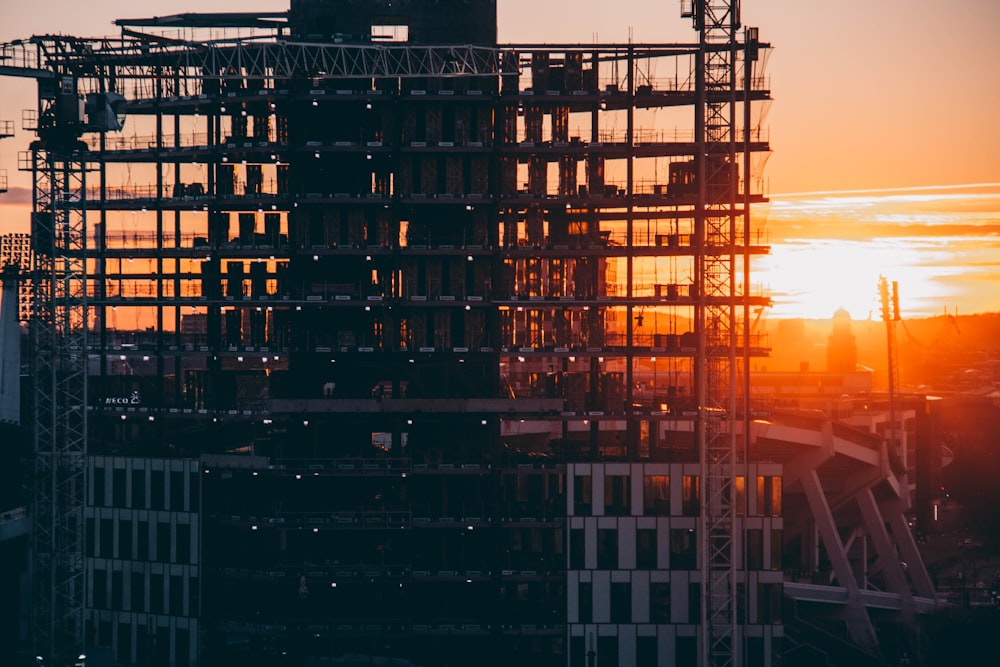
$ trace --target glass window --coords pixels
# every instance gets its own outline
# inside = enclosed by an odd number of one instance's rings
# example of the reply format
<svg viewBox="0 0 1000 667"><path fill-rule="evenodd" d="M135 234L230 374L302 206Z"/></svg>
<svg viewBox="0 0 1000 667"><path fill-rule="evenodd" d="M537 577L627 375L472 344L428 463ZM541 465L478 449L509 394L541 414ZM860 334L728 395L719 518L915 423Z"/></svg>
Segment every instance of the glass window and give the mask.
<svg viewBox="0 0 1000 667"><path fill-rule="evenodd" d="M144 561L149 559L149 525L147 521L139 521L137 535L137 552L136 556L137 560Z"/></svg>
<svg viewBox="0 0 1000 667"><path fill-rule="evenodd" d="M629 500L630 490L629 477L625 475L606 475L604 479L604 505L605 515L612 516L627 516L630 512L629 508L630 504Z"/></svg>
<svg viewBox="0 0 1000 667"><path fill-rule="evenodd" d="M579 623L593 623L593 585L589 582L580 582L578 592Z"/></svg>
<svg viewBox="0 0 1000 667"><path fill-rule="evenodd" d="M85 541L86 555L89 557L95 557L95 540L96 536L95 531L95 520L91 517L86 518L86 534Z"/></svg>
<svg viewBox="0 0 1000 667"><path fill-rule="evenodd" d="M150 574L150 599L149 612L157 614L166 613L166 609L164 609L164 578L162 574Z"/></svg>
<svg viewBox="0 0 1000 667"><path fill-rule="evenodd" d="M131 636L131 626L128 622L118 622L117 645L117 660L121 662L131 662L132 649Z"/></svg>
<svg viewBox="0 0 1000 667"><path fill-rule="evenodd" d="M169 582L170 588L169 594L170 598L169 601L170 615L175 616L179 616L183 615L183 604L184 600L183 591L183 578L178 575L172 575Z"/></svg>
<svg viewBox="0 0 1000 667"><path fill-rule="evenodd" d="M617 533L617 529L598 529L597 534L597 568L603 570L613 570L618 568L618 554Z"/></svg>
<svg viewBox="0 0 1000 667"><path fill-rule="evenodd" d="M176 527L176 558L178 563L185 564L189 564L191 559L191 525L178 523Z"/></svg>
<svg viewBox="0 0 1000 667"><path fill-rule="evenodd" d="M160 510L164 509L165 495L165 486L164 471L160 470L153 470L151 473L151 508L155 510Z"/></svg>
<svg viewBox="0 0 1000 667"><path fill-rule="evenodd" d="M748 529L746 533L747 545L747 568L752 571L763 569L763 531L760 529Z"/></svg>
<svg viewBox="0 0 1000 667"><path fill-rule="evenodd" d="M610 619L611 623L631 623L631 582L613 582L611 585L611 600Z"/></svg>
<svg viewBox="0 0 1000 667"><path fill-rule="evenodd" d="M111 608L114 610L123 610L123 574L121 570L116 570L112 571L111 582Z"/></svg>
<svg viewBox="0 0 1000 667"><path fill-rule="evenodd" d="M107 607L107 571L95 568L93 572L93 593L92 602L94 607L98 609L102 609Z"/></svg>
<svg viewBox="0 0 1000 667"><path fill-rule="evenodd" d="M200 598L199 579L196 577L191 577L188 582L189 590L189 616L195 617L200 615Z"/></svg>
<svg viewBox="0 0 1000 667"><path fill-rule="evenodd" d="M685 516L698 516L700 512L700 480L699 476L685 475L682 478L682 514Z"/></svg>
<svg viewBox="0 0 1000 667"><path fill-rule="evenodd" d="M132 537L132 530L133 526L132 521L122 515L119 520L118 558L129 560L133 558Z"/></svg>
<svg viewBox="0 0 1000 667"><path fill-rule="evenodd" d="M588 667L586 660L585 638L581 636L577 637L575 636L570 638L570 667Z"/></svg>
<svg viewBox="0 0 1000 667"><path fill-rule="evenodd" d="M637 529L636 534L636 568L643 570L652 570L657 568L657 552L656 529Z"/></svg>
<svg viewBox="0 0 1000 667"><path fill-rule="evenodd" d="M585 569L585 531L582 529L570 529L570 561L569 568L572 570L581 570Z"/></svg>
<svg viewBox="0 0 1000 667"><path fill-rule="evenodd" d="M583 476L578 475L574 477L574 515L592 515L592 478L588 475Z"/></svg>
<svg viewBox="0 0 1000 667"><path fill-rule="evenodd" d="M761 624L774 624L781 623L782 584L766 583L762 583L758 585L758 615L757 622Z"/></svg>
<svg viewBox="0 0 1000 667"><path fill-rule="evenodd" d="M113 553L114 536L113 527L113 519L100 519L100 547L98 556L104 558L113 558Z"/></svg>
<svg viewBox="0 0 1000 667"><path fill-rule="evenodd" d="M669 475L646 475L643 481L643 514L647 516L667 516L670 512L669 498L670 494Z"/></svg>
<svg viewBox="0 0 1000 667"><path fill-rule="evenodd" d="M735 501L735 508L737 516L746 516L746 478L742 476L738 476L735 480L735 492L736 496Z"/></svg>
<svg viewBox="0 0 1000 667"><path fill-rule="evenodd" d="M690 583L688 587L688 592L689 614L688 619L690 623L699 623L701 611L701 587L699 583Z"/></svg>
<svg viewBox="0 0 1000 667"><path fill-rule="evenodd" d="M767 664L765 659L764 640L762 637L748 637L746 651L746 664L750 667L763 667Z"/></svg>
<svg viewBox="0 0 1000 667"><path fill-rule="evenodd" d="M782 481L780 476L758 476L757 481L757 492L758 514L765 516L781 516L782 508Z"/></svg>
<svg viewBox="0 0 1000 667"><path fill-rule="evenodd" d="M92 479L91 481L93 489L93 505L99 507L104 506L105 469L99 465L95 465Z"/></svg>
<svg viewBox="0 0 1000 667"><path fill-rule="evenodd" d="M682 637L680 636L676 638L675 648L676 652L676 665L697 665L698 657L697 637Z"/></svg>
<svg viewBox="0 0 1000 667"><path fill-rule="evenodd" d="M619 667L618 652L618 638L614 636L601 636L597 638L597 663L602 667Z"/></svg>
<svg viewBox="0 0 1000 667"><path fill-rule="evenodd" d="M112 485L113 507L122 508L126 507L127 488L126 487L126 469L114 469L112 473Z"/></svg>
<svg viewBox="0 0 1000 667"><path fill-rule="evenodd" d="M144 469L133 469L131 475L132 480L131 499L131 507L138 509L147 509L148 505L146 501L146 482Z"/></svg>
<svg viewBox="0 0 1000 667"><path fill-rule="evenodd" d="M182 628L175 629L175 643L176 667L188 667L190 664L190 631Z"/></svg>
<svg viewBox="0 0 1000 667"><path fill-rule="evenodd" d="M696 546L696 531L693 529L670 529L670 569L676 569L689 570L696 569L697 565Z"/></svg>
<svg viewBox="0 0 1000 667"><path fill-rule="evenodd" d="M130 610L134 612L141 613L146 611L145 606L145 583L143 573L132 572L130 582Z"/></svg>
<svg viewBox="0 0 1000 667"><path fill-rule="evenodd" d="M156 549L156 560L160 562L170 562L170 524L165 522L159 522L157 525L157 531L156 538L157 542Z"/></svg>
<svg viewBox="0 0 1000 667"><path fill-rule="evenodd" d="M189 490L190 498L189 511L198 513L199 509L200 496L199 492L200 486L200 476L196 473L191 473L189 476Z"/></svg>
<svg viewBox="0 0 1000 667"><path fill-rule="evenodd" d="M180 471L172 471L170 474L170 509L174 511L185 511L184 480L184 474Z"/></svg>
<svg viewBox="0 0 1000 667"><path fill-rule="evenodd" d="M771 483L771 511L770 516L781 516L783 511L782 494L782 479L779 475L770 477Z"/></svg>
<svg viewBox="0 0 1000 667"><path fill-rule="evenodd" d="M637 667L658 667L658 656L657 637L653 636L639 636L636 640L636 661Z"/></svg>
<svg viewBox="0 0 1000 667"><path fill-rule="evenodd" d="M656 624L667 624L671 622L670 617L670 599L671 591L669 582L652 582L649 586L649 622Z"/></svg>

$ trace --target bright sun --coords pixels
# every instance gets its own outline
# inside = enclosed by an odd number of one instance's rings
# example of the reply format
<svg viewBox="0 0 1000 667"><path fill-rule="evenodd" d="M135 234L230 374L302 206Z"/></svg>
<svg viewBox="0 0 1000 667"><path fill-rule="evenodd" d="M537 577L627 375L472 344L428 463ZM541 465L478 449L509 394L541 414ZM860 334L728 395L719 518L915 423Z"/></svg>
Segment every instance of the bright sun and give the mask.
<svg viewBox="0 0 1000 667"><path fill-rule="evenodd" d="M927 252L933 252L917 239L884 238L867 241L854 241L838 239L789 239L772 247L770 255L757 261L755 267L756 280L767 290L774 303L769 316L780 318L802 317L827 320L840 308L845 308L856 321L879 316L878 293L877 288L880 276L900 283L901 308L906 316L907 302L941 300L945 295L940 283L935 283L927 270L919 265L928 259Z"/></svg>

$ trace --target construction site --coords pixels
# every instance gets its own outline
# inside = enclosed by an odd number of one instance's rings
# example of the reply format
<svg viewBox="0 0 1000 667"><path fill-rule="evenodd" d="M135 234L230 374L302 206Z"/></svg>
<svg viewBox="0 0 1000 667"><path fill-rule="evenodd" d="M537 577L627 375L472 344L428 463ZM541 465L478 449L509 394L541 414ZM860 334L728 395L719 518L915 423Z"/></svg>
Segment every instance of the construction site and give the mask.
<svg viewBox="0 0 1000 667"><path fill-rule="evenodd" d="M751 379L752 363L770 350L755 326L770 300L753 282L753 261L769 251L750 209L766 200L761 171L770 148L761 110L770 100L766 42L741 22L737 1L682 2L675 18L692 24L691 43L498 44L495 1L292 0L289 11L271 14L191 14L117 21L121 35L99 39L40 35L0 46L0 75L38 80L37 104L22 119L36 137L17 157L33 188L30 236L8 235L0 331L4 427L25 434L28 486L23 511L0 517L0 541L24 539L11 664L187 667L225 665L501 665L593 667L695 665L899 664L914 617L936 608L935 592L910 531L921 407L900 403L859 416L832 393L807 409L784 410Z"/></svg>

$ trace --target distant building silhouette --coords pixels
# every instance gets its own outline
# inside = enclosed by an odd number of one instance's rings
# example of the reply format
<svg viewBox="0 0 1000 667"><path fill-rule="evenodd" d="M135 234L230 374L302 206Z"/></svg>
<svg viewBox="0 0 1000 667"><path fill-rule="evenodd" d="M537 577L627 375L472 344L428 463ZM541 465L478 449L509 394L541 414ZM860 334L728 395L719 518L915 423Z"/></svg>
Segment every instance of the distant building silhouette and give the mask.
<svg viewBox="0 0 1000 667"><path fill-rule="evenodd" d="M841 308L834 313L832 332L828 339L827 356L827 371L832 372L840 372L847 373L855 370L857 363L857 346L855 337L852 331L852 321L848 310Z"/></svg>

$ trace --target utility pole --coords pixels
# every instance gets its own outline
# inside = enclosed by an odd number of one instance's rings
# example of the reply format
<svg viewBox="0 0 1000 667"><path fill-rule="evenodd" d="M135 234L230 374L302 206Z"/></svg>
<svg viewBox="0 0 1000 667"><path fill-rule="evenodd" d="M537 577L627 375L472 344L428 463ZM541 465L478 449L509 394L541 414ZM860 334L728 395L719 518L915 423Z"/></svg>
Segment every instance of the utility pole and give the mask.
<svg viewBox="0 0 1000 667"><path fill-rule="evenodd" d="M898 281L891 282L891 294L888 280L884 277L880 277L879 284L879 290L881 306L881 316L886 325L887 339L887 357L888 379L889 413L888 443L890 456L897 457L904 475L906 468L906 453L904 448L897 438L897 420L896 397L899 387L898 353L896 333L896 323L901 319L899 304Z"/></svg>

